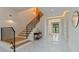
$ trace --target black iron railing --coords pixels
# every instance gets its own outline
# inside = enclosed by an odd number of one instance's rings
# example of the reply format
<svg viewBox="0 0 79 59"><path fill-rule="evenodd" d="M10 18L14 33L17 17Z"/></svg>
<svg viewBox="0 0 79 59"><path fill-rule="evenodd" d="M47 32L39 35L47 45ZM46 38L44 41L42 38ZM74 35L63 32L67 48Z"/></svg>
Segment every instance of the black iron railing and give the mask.
<svg viewBox="0 0 79 59"><path fill-rule="evenodd" d="M15 29L14 31L13 27L1 27L1 40L6 42L12 44L13 48L14 53L15 51Z"/></svg>

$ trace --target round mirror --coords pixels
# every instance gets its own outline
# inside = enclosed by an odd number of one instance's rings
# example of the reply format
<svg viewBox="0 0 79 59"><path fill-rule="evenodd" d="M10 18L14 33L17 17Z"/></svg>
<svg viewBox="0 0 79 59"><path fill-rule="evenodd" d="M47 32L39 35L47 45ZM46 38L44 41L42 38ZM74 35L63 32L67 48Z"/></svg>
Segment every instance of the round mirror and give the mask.
<svg viewBox="0 0 79 59"><path fill-rule="evenodd" d="M79 22L79 12L77 11L76 10L73 14L72 25L75 27L77 27Z"/></svg>

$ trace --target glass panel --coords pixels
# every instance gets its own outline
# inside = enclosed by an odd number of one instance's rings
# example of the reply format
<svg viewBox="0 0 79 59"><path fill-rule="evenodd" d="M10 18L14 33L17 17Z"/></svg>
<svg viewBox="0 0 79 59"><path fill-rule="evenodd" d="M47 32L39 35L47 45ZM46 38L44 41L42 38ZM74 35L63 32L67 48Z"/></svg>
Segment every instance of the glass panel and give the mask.
<svg viewBox="0 0 79 59"><path fill-rule="evenodd" d="M52 25L53 29L52 27L53 33L59 33L59 23L53 23L53 27Z"/></svg>

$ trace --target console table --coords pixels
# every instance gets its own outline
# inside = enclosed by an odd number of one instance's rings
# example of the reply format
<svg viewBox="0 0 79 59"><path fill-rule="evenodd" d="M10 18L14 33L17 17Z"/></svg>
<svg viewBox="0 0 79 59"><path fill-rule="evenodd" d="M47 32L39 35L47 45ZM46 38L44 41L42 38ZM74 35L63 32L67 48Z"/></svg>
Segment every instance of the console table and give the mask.
<svg viewBox="0 0 79 59"><path fill-rule="evenodd" d="M42 38L42 33L40 32L36 33L34 33L34 40L40 40L38 39Z"/></svg>

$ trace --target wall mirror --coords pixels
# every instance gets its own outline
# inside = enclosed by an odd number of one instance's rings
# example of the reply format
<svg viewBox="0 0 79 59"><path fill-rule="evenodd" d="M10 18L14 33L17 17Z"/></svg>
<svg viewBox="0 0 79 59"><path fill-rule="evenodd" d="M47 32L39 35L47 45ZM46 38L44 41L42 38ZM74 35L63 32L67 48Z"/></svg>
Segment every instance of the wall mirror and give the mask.
<svg viewBox="0 0 79 59"><path fill-rule="evenodd" d="M73 27L77 28L76 27L78 26L79 22L79 12L77 11L76 10L73 14L72 19L72 23Z"/></svg>

